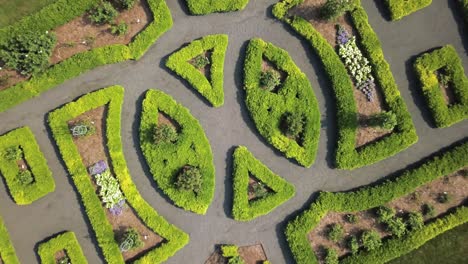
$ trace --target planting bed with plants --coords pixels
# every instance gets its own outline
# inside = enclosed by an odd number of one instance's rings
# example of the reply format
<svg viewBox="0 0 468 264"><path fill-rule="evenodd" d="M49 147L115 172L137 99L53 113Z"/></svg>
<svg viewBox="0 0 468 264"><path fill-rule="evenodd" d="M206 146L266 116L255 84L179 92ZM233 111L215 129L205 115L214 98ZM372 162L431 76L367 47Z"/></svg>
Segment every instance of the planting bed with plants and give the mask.
<svg viewBox="0 0 468 264"><path fill-rule="evenodd" d="M37 251L40 258L42 264L67 264L71 263L76 264L87 264L88 262L84 255L77 239L74 232L67 231L59 234L51 238L46 241L40 243Z"/></svg>
<svg viewBox="0 0 468 264"><path fill-rule="evenodd" d="M417 75L425 98L434 120L437 127L447 127L464 120L468 117L468 79L465 75L464 69L461 61L456 51L452 46L449 45L430 52L423 55L416 59L414 66Z"/></svg>
<svg viewBox="0 0 468 264"><path fill-rule="evenodd" d="M217 12L228 12L241 10L245 8L249 1L250 0L215 0L217 1L209 0L185 0L186 3L189 10L192 15L204 15Z"/></svg>
<svg viewBox="0 0 468 264"><path fill-rule="evenodd" d="M11 131L4 135L0 136L0 171L5 179L10 195L17 204L22 205L27 205L47 195L55 190L55 183L52 174L31 130L27 127L24 127Z"/></svg>
<svg viewBox="0 0 468 264"><path fill-rule="evenodd" d="M390 14L391 21L392 20L399 20L406 16L410 15L410 14L415 12L428 6L432 3L432 0L414 0L410 1L404 0L384 0L384 2L387 7Z"/></svg>
<svg viewBox="0 0 468 264"><path fill-rule="evenodd" d="M246 92L246 104L250 114L260 134L272 145L287 157L295 160L304 167L310 167L315 160L320 133L320 114L317 101L308 79L295 64L286 51L260 39L252 39L248 45L244 65L244 88Z"/></svg>
<svg viewBox="0 0 468 264"><path fill-rule="evenodd" d="M120 120L124 89L119 86L113 86L86 95L50 113L48 119L54 138L73 181L78 191L102 253L108 263L123 263L128 260L137 263L156 263L164 261L185 245L189 239L188 235L162 218L140 195L130 177L122 151L122 146L120 134ZM129 226L115 226L120 222L114 220L121 217ZM92 160L104 158L100 152L106 156L108 163L104 162ZM90 144L91 148L84 145Z"/></svg>
<svg viewBox="0 0 468 264"><path fill-rule="evenodd" d="M215 107L223 106L224 100L223 82L224 76L224 61L228 43L228 35L209 35L197 40L193 41L188 45L171 55L166 62L167 67L186 80L204 97Z"/></svg>
<svg viewBox="0 0 468 264"><path fill-rule="evenodd" d="M205 264L222 264L226 263L231 264L270 264L270 261L267 260L267 257L262 245L263 244L258 244L254 245L246 246L239 247L235 245L221 245L217 246L217 250L205 261Z"/></svg>
<svg viewBox="0 0 468 264"><path fill-rule="evenodd" d="M140 126L140 142L143 153L158 186L176 205L184 209L200 214L205 214L214 196L215 182L215 171L210 143L206 137L203 129L197 120L193 117L188 109L178 103L168 95L160 91L150 90L146 94L142 108L143 109Z"/></svg>

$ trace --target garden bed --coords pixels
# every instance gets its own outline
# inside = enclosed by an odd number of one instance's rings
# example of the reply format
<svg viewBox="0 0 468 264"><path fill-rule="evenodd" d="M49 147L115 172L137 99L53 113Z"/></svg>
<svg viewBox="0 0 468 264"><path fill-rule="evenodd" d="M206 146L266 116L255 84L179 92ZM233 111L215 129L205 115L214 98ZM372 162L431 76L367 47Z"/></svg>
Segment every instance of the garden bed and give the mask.
<svg viewBox="0 0 468 264"><path fill-rule="evenodd" d="M238 254L244 262L246 264L259 264L268 263L266 254L263 248L262 244L256 244L254 245L238 247ZM229 257L223 257L222 247L219 247L203 264L224 264L228 263Z"/></svg>

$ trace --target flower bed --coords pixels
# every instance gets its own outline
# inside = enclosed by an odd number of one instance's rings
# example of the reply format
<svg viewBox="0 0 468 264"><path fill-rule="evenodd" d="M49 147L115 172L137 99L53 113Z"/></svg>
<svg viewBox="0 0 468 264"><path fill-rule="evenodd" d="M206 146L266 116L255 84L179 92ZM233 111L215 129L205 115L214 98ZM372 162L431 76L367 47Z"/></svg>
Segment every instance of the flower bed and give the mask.
<svg viewBox="0 0 468 264"><path fill-rule="evenodd" d="M87 264L88 262L84 255L77 239L74 232L69 231L57 235L50 239L45 242L40 243L37 251L40 258L42 264L57 264L56 253L60 251L65 251L70 263L77 264Z"/></svg>
<svg viewBox="0 0 468 264"><path fill-rule="evenodd" d="M294 159L303 166L310 167L315 160L320 133L320 113L317 101L309 81L292 60L286 51L260 39L252 39L248 46L244 66L244 88L246 92L246 104L252 118L260 134L274 147L284 153L286 157ZM276 82L270 89L261 84L270 82L267 78L275 78L264 73L262 65L266 61L270 62L287 75L284 81ZM274 89L278 89L277 93Z"/></svg>
<svg viewBox="0 0 468 264"><path fill-rule="evenodd" d="M224 77L224 61L228 43L228 35L210 35L194 41L180 50L171 55L166 62L166 66L180 76L185 79L203 96L214 106L218 107L223 105L224 101L223 81ZM204 56L205 52L210 52L211 56L203 67L197 68L191 60L200 56Z"/></svg>
<svg viewBox="0 0 468 264"><path fill-rule="evenodd" d="M18 264L20 263L17 256L14 248L11 242L10 237L7 230L2 218L0 216L0 259L1 263L10 264Z"/></svg>
<svg viewBox="0 0 468 264"><path fill-rule="evenodd" d="M432 114L437 127L447 127L464 120L468 117L468 79L465 75L462 63L455 49L449 45L431 52L427 53L416 59L414 66L417 75L418 75L422 90ZM443 69L450 86L454 95L455 104L448 104L445 99L436 72Z"/></svg>
<svg viewBox="0 0 468 264"><path fill-rule="evenodd" d="M249 1L250 0L219 0L215 1L209 0L186 0L187 5L189 10L192 15L204 15L217 12L229 12L234 11L241 10L245 8Z"/></svg>
<svg viewBox="0 0 468 264"><path fill-rule="evenodd" d="M69 130L67 121L93 109L103 106L108 104L108 115L106 119L106 132L107 146L113 171L127 202L133 209L141 220L154 232L162 236L166 242L144 253L133 263L158 263L164 261L188 243L189 237L182 231L169 223L152 208L140 195L129 174L123 154L120 132L121 128L120 121L124 90L119 86L114 86L85 95L77 100L66 105L50 113L48 119L54 138L73 181L81 197L85 210L105 259L110 263L125 263L120 251L119 246L115 240L113 229L107 218L106 213L95 190L91 179L83 162L75 162L81 159L77 147L73 141L71 133L63 133Z"/></svg>
<svg viewBox="0 0 468 264"><path fill-rule="evenodd" d="M143 102L143 111L140 126L140 140L141 148L155 180L161 189L176 205L199 214L205 214L214 196L215 184L215 170L213 162L213 157L210 144L199 122L190 114L189 110L176 102L168 95L159 91L149 90ZM176 140L167 142L155 142L154 137L154 130L159 126L163 125L157 120L161 112L174 120L180 128L177 132ZM196 168L201 175L199 190L185 190L178 187L176 177L186 167Z"/></svg>
<svg viewBox="0 0 468 264"><path fill-rule="evenodd" d="M20 205L27 205L43 197L49 193L55 191L55 183L45 158L39 147L31 130L27 127L23 127L12 131L0 137L0 170L5 178L9 191L15 202Z"/></svg>
<svg viewBox="0 0 468 264"><path fill-rule="evenodd" d="M385 0L384 2L386 5L389 11L391 20L399 20L406 16L410 15L410 14L415 12L428 6L432 3L432 0L413 0L409 1L405 0Z"/></svg>

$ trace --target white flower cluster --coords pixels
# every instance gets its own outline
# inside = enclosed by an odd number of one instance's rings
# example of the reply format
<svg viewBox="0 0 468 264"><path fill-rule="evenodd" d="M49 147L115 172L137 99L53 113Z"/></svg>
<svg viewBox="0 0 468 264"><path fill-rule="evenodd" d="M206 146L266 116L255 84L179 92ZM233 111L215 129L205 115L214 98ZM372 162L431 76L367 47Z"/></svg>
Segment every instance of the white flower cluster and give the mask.
<svg viewBox="0 0 468 264"><path fill-rule="evenodd" d="M366 81L374 81L371 73L372 70L368 60L363 55L361 51L357 46L355 37L353 36L348 42L339 46L339 54L348 70L356 82L356 86L359 87Z"/></svg>
<svg viewBox="0 0 468 264"><path fill-rule="evenodd" d="M120 190L120 187L118 182L111 174L109 170L105 170L102 174L95 174L96 184L100 187L99 194L106 208L112 208L116 205L125 198Z"/></svg>

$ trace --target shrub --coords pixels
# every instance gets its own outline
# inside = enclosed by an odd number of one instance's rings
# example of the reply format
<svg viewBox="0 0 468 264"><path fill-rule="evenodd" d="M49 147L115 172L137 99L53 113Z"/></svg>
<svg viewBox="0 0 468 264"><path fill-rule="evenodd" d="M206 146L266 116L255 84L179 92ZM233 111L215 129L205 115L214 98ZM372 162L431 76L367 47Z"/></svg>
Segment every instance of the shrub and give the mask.
<svg viewBox="0 0 468 264"><path fill-rule="evenodd" d="M443 192L443 193L438 194L437 201L440 203L449 203L452 199L452 195L447 192Z"/></svg>
<svg viewBox="0 0 468 264"><path fill-rule="evenodd" d="M97 24L104 24L113 22L113 20L117 17L118 13L118 12L113 6L110 2L102 1L101 3L96 6L89 12L91 21Z"/></svg>
<svg viewBox="0 0 468 264"><path fill-rule="evenodd" d="M339 263L338 254L336 251L336 250L329 248L326 249L325 264L337 264Z"/></svg>
<svg viewBox="0 0 468 264"><path fill-rule="evenodd" d="M408 216L407 223L406 221L408 228L410 228L412 230L416 230L421 229L424 225L424 219L422 214L418 212L411 212Z"/></svg>
<svg viewBox="0 0 468 264"><path fill-rule="evenodd" d="M56 36L52 33L25 32L23 33L12 37L0 44L0 57L7 67L16 70L22 75L26 76L27 75L39 73L49 66L49 60L56 42Z"/></svg>
<svg viewBox="0 0 468 264"><path fill-rule="evenodd" d="M244 9L247 4L248 4L249 0L219 0L215 1L211 0L185 0L187 4L189 10L192 15L204 15L217 12L227 12L240 10Z"/></svg>
<svg viewBox="0 0 468 264"><path fill-rule="evenodd" d="M436 214L435 207L433 205L429 204L424 204L422 207L422 212L424 217L431 218L435 216Z"/></svg>
<svg viewBox="0 0 468 264"><path fill-rule="evenodd" d="M29 184L33 183L34 179L30 171L28 170L21 170L18 174L18 180L19 180L21 184L25 185L29 185Z"/></svg>
<svg viewBox="0 0 468 264"><path fill-rule="evenodd" d="M63 232L44 242L41 242L38 247L37 252L40 258L40 263L55 264L84 264L88 263L83 253L80 245L74 233L69 231L67 232ZM65 251L67 255L56 261L56 253L62 250Z"/></svg>
<svg viewBox="0 0 468 264"><path fill-rule="evenodd" d="M2 263L13 264L20 264L19 260L18 259L15 250L11 241L10 236L4 222L2 218L0 216L0 247L1 257Z"/></svg>
<svg viewBox="0 0 468 264"><path fill-rule="evenodd" d="M353 255L357 253L359 250L359 243L357 237L353 235L354 236L350 236L347 241L347 246Z"/></svg>
<svg viewBox="0 0 468 264"><path fill-rule="evenodd" d="M245 264L244 260L239 256L235 256L228 259L228 264Z"/></svg>
<svg viewBox="0 0 468 264"><path fill-rule="evenodd" d="M377 216L379 217L379 221L383 223L385 223L395 217L395 211L393 208L385 207L387 206L382 206L377 209Z"/></svg>
<svg viewBox="0 0 468 264"><path fill-rule="evenodd" d="M175 184L178 189L188 191L192 191L196 193L197 195L202 189L202 176L199 169L195 167L189 166L185 166L179 174L177 178L177 180Z"/></svg>
<svg viewBox="0 0 468 264"><path fill-rule="evenodd" d="M268 195L268 191L264 184L255 182L255 183L252 184L253 195L254 193L255 197L256 198L262 198Z"/></svg>
<svg viewBox="0 0 468 264"><path fill-rule="evenodd" d="M114 3L119 7L125 9L129 9L133 7L135 3L135 0L114 0Z"/></svg>
<svg viewBox="0 0 468 264"><path fill-rule="evenodd" d="M345 216L345 220L349 223L350 223L354 224L358 222L359 219L357 215L351 214L346 214Z"/></svg>
<svg viewBox="0 0 468 264"><path fill-rule="evenodd" d="M91 120L86 119L78 122L71 127L71 131L73 136L76 137L85 137L93 135L96 133L96 128L94 124Z"/></svg>
<svg viewBox="0 0 468 264"><path fill-rule="evenodd" d="M409 1L405 0L384 0L386 1L382 1L387 5L390 13L390 17L392 21L398 20L410 14L428 6L432 3L432 0L413 0Z"/></svg>
<svg viewBox="0 0 468 264"><path fill-rule="evenodd" d="M284 127L283 129L286 135L293 138L297 140L299 140L301 135L304 131L305 123L304 117L300 114L286 113L284 117Z"/></svg>
<svg viewBox="0 0 468 264"><path fill-rule="evenodd" d="M19 146L11 146L7 148L6 149L4 153L4 158L9 161L14 161L21 160L22 158L23 153Z"/></svg>
<svg viewBox="0 0 468 264"><path fill-rule="evenodd" d="M378 127L389 130L393 130L394 128L397 124L397 118L395 114L393 112L389 111L385 111L380 113L372 115L366 122L367 125L373 127Z"/></svg>
<svg viewBox="0 0 468 264"><path fill-rule="evenodd" d="M122 22L118 24L112 24L110 30L113 35L115 35L122 36L127 34L129 27L125 22Z"/></svg>
<svg viewBox="0 0 468 264"><path fill-rule="evenodd" d="M222 255L222 256L227 258L240 255L239 254L238 251L238 247L235 245L224 245L221 247Z"/></svg>
<svg viewBox="0 0 468 264"><path fill-rule="evenodd" d="M207 56L203 55L198 55L193 59L193 63L192 64L198 69L202 69L206 67L206 66L210 64L210 62Z"/></svg>
<svg viewBox="0 0 468 264"><path fill-rule="evenodd" d="M386 229L393 235L399 238L406 234L406 225L402 220L402 219L398 217L394 217L386 222Z"/></svg>
<svg viewBox="0 0 468 264"><path fill-rule="evenodd" d="M350 11L353 7L353 0L327 0L325 4L320 8L320 13L322 18L328 20L335 20L339 17L343 16L344 15L346 11Z"/></svg>
<svg viewBox="0 0 468 264"><path fill-rule="evenodd" d="M334 242L337 242L343 238L344 233L344 229L342 225L336 224L332 224L334 225L331 225L327 234L328 239L329 239Z"/></svg>
<svg viewBox="0 0 468 264"><path fill-rule="evenodd" d="M110 170L107 170L102 173L94 175L96 184L99 188L99 195L102 201L107 209L113 208L121 203L125 199L120 189L120 186L116 178L114 178L110 172Z"/></svg>
<svg viewBox="0 0 468 264"><path fill-rule="evenodd" d="M373 231L364 231L361 237L361 242L363 246L367 251L371 251L376 249L382 246L382 243L380 235L375 231L371 230Z"/></svg>
<svg viewBox="0 0 468 264"><path fill-rule="evenodd" d="M140 236L137 230L133 228L129 228L127 229L126 229L120 241L119 247L122 252L125 252L133 250L142 247L144 244L140 237Z"/></svg>
<svg viewBox="0 0 468 264"><path fill-rule="evenodd" d="M273 69L268 70L261 73L260 81L260 85L265 89L269 91L273 91L276 88L281 84L281 76L279 72Z"/></svg>
<svg viewBox="0 0 468 264"><path fill-rule="evenodd" d="M177 141L178 137L177 131L176 130L173 126L166 124L162 124L160 125L156 125L154 129L153 139L154 143L158 144L163 143L173 143Z"/></svg>

